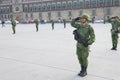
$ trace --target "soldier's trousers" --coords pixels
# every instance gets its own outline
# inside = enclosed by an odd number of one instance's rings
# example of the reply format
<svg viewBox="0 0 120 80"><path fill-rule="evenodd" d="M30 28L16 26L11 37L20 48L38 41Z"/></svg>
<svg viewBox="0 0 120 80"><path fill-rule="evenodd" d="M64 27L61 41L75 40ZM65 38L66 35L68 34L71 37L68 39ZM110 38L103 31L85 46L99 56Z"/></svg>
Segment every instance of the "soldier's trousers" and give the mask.
<svg viewBox="0 0 120 80"><path fill-rule="evenodd" d="M89 52L88 48L82 48L82 49L78 47L77 48L77 53L76 51L80 65L86 67L88 66L88 60Z"/></svg>
<svg viewBox="0 0 120 80"><path fill-rule="evenodd" d="M15 26L12 26L13 34L15 34L16 33L15 28Z"/></svg>
<svg viewBox="0 0 120 80"><path fill-rule="evenodd" d="M111 33L112 40L112 44L113 48L117 48L118 40L118 33Z"/></svg>
<svg viewBox="0 0 120 80"><path fill-rule="evenodd" d="M38 31L38 25L36 25L36 31Z"/></svg>
<svg viewBox="0 0 120 80"><path fill-rule="evenodd" d="M52 25L52 30L54 30L54 25Z"/></svg>

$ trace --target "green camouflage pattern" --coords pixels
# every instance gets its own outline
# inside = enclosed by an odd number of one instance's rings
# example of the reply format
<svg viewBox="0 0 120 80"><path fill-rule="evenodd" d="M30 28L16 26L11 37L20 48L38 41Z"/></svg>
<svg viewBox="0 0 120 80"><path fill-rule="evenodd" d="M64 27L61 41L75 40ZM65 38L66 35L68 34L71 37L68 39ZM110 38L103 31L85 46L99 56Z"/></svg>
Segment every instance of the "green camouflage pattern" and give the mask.
<svg viewBox="0 0 120 80"><path fill-rule="evenodd" d="M87 40L89 45L91 45L95 40L95 36L93 28L90 26L92 25L86 24L87 25L77 24L74 19L71 21L71 26L78 29L79 35L80 33L82 37ZM87 60L89 53L89 47L90 46L86 47L81 43L77 42L77 46L76 44L77 50L76 51L78 58L79 62L81 65L82 66L87 67L88 63L88 58Z"/></svg>
<svg viewBox="0 0 120 80"><path fill-rule="evenodd" d="M112 20L116 17L113 17L107 20L109 21L107 22L111 23L112 26L111 31L112 44L113 48L117 49L115 48L117 48L118 40L118 33L120 33L120 21L116 21Z"/></svg>

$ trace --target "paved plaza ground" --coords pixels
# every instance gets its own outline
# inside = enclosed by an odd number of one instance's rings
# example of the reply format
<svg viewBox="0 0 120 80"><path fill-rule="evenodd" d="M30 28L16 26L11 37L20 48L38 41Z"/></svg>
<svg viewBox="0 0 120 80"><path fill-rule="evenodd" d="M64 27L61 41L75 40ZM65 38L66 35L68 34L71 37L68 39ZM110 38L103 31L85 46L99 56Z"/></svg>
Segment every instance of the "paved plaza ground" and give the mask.
<svg viewBox="0 0 120 80"><path fill-rule="evenodd" d="M74 28L71 27L69 23L68 23L66 28L64 28L63 24L57 23L59 24L55 24L55 28L53 31L51 28L51 24L40 24L39 26L39 30L37 33L35 29L35 24L18 24L16 28L16 33L14 36L12 33L12 29L10 24L4 25L6 26L2 28L0 24L0 80L120 80L120 40L119 38L118 49L119 50L115 51L110 50L112 46L111 45L111 38L110 31L111 25L109 24L91 24L93 27L96 35L96 39L95 43L91 46L89 57L88 75L87 76L83 78L78 76L77 75L80 70L79 62L78 62L76 54L76 42L73 38L72 30L73 32Z"/></svg>

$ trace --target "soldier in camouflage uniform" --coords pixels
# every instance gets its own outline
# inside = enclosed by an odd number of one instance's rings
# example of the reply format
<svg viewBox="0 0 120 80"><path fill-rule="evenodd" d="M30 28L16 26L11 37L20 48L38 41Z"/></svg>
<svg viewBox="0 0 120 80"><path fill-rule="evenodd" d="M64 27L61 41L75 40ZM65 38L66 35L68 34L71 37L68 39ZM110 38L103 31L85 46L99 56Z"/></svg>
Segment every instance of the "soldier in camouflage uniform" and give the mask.
<svg viewBox="0 0 120 80"><path fill-rule="evenodd" d="M54 20L51 20L52 26L52 30L54 30Z"/></svg>
<svg viewBox="0 0 120 80"><path fill-rule="evenodd" d="M95 17L92 18L92 23L94 23L95 19Z"/></svg>
<svg viewBox="0 0 120 80"><path fill-rule="evenodd" d="M120 24L119 17L117 16L111 18L110 19L109 17L108 22L110 22L112 26L111 32L112 42L112 49L110 50L116 50L117 49L118 39L118 33L120 33Z"/></svg>
<svg viewBox="0 0 120 80"><path fill-rule="evenodd" d="M16 32L15 27L16 29L16 21L12 19L11 23L12 25L13 34L17 33Z"/></svg>
<svg viewBox="0 0 120 80"><path fill-rule="evenodd" d="M36 25L36 31L37 33L39 29L38 28L39 23L38 19L34 19L36 20L34 21Z"/></svg>
<svg viewBox="0 0 120 80"><path fill-rule="evenodd" d="M85 42L85 46L81 41L80 43L78 39L77 43L77 47L76 45L77 49L76 51L78 58L81 68L81 70L79 74L78 75L82 77L86 76L87 74L88 59L87 59L89 55L89 45L91 45L95 40L95 36L93 28L92 29L91 25L88 24L89 18L90 17L86 14L84 14L80 17L76 18L71 21L71 26L77 29L78 33L79 34L88 42ZM80 20L81 22L81 24L76 23L76 21L77 21Z"/></svg>
<svg viewBox="0 0 120 80"><path fill-rule="evenodd" d="M63 18L64 28L66 28L66 20L64 19Z"/></svg>

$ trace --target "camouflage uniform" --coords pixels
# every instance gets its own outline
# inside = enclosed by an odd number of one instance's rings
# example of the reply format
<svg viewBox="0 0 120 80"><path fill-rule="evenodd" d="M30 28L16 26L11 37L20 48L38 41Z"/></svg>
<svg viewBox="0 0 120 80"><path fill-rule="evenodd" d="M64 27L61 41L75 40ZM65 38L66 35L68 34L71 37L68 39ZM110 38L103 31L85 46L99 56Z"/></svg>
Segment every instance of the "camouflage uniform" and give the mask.
<svg viewBox="0 0 120 80"><path fill-rule="evenodd" d="M64 28L66 28L66 20L64 19L63 18Z"/></svg>
<svg viewBox="0 0 120 80"><path fill-rule="evenodd" d="M116 18L120 19L118 18L120 17L116 16L114 17L113 17L109 19L108 18L108 22L110 22L112 26L111 32L112 42L112 46L113 46L111 50L116 50L117 49L118 39L118 33L120 33L120 21L118 19L116 22L115 18Z"/></svg>
<svg viewBox="0 0 120 80"><path fill-rule="evenodd" d="M54 30L54 20L51 20L52 26L52 30Z"/></svg>
<svg viewBox="0 0 120 80"><path fill-rule="evenodd" d="M14 20L11 21L13 33L14 35L16 32L15 27L16 29L16 21Z"/></svg>
<svg viewBox="0 0 120 80"><path fill-rule="evenodd" d="M39 22L37 18L34 22L35 22L36 26L36 32L38 32L38 28Z"/></svg>
<svg viewBox="0 0 120 80"><path fill-rule="evenodd" d="M83 77L87 75L87 71L86 71L88 64L88 59L87 59L89 55L89 46L86 47L81 43L77 41L77 48L76 52L78 57L79 62L81 66L81 70L79 74L78 75ZM73 19L71 22L72 27L77 28L79 34L81 34L81 35L84 39L88 41L87 44L90 45L95 41L95 36L93 28L91 27L92 26L87 23L85 24L84 26L81 22L81 24L77 24L76 21L76 19ZM84 19L82 18L86 19L86 20L88 23L89 17L86 15L82 15L81 18Z"/></svg>

